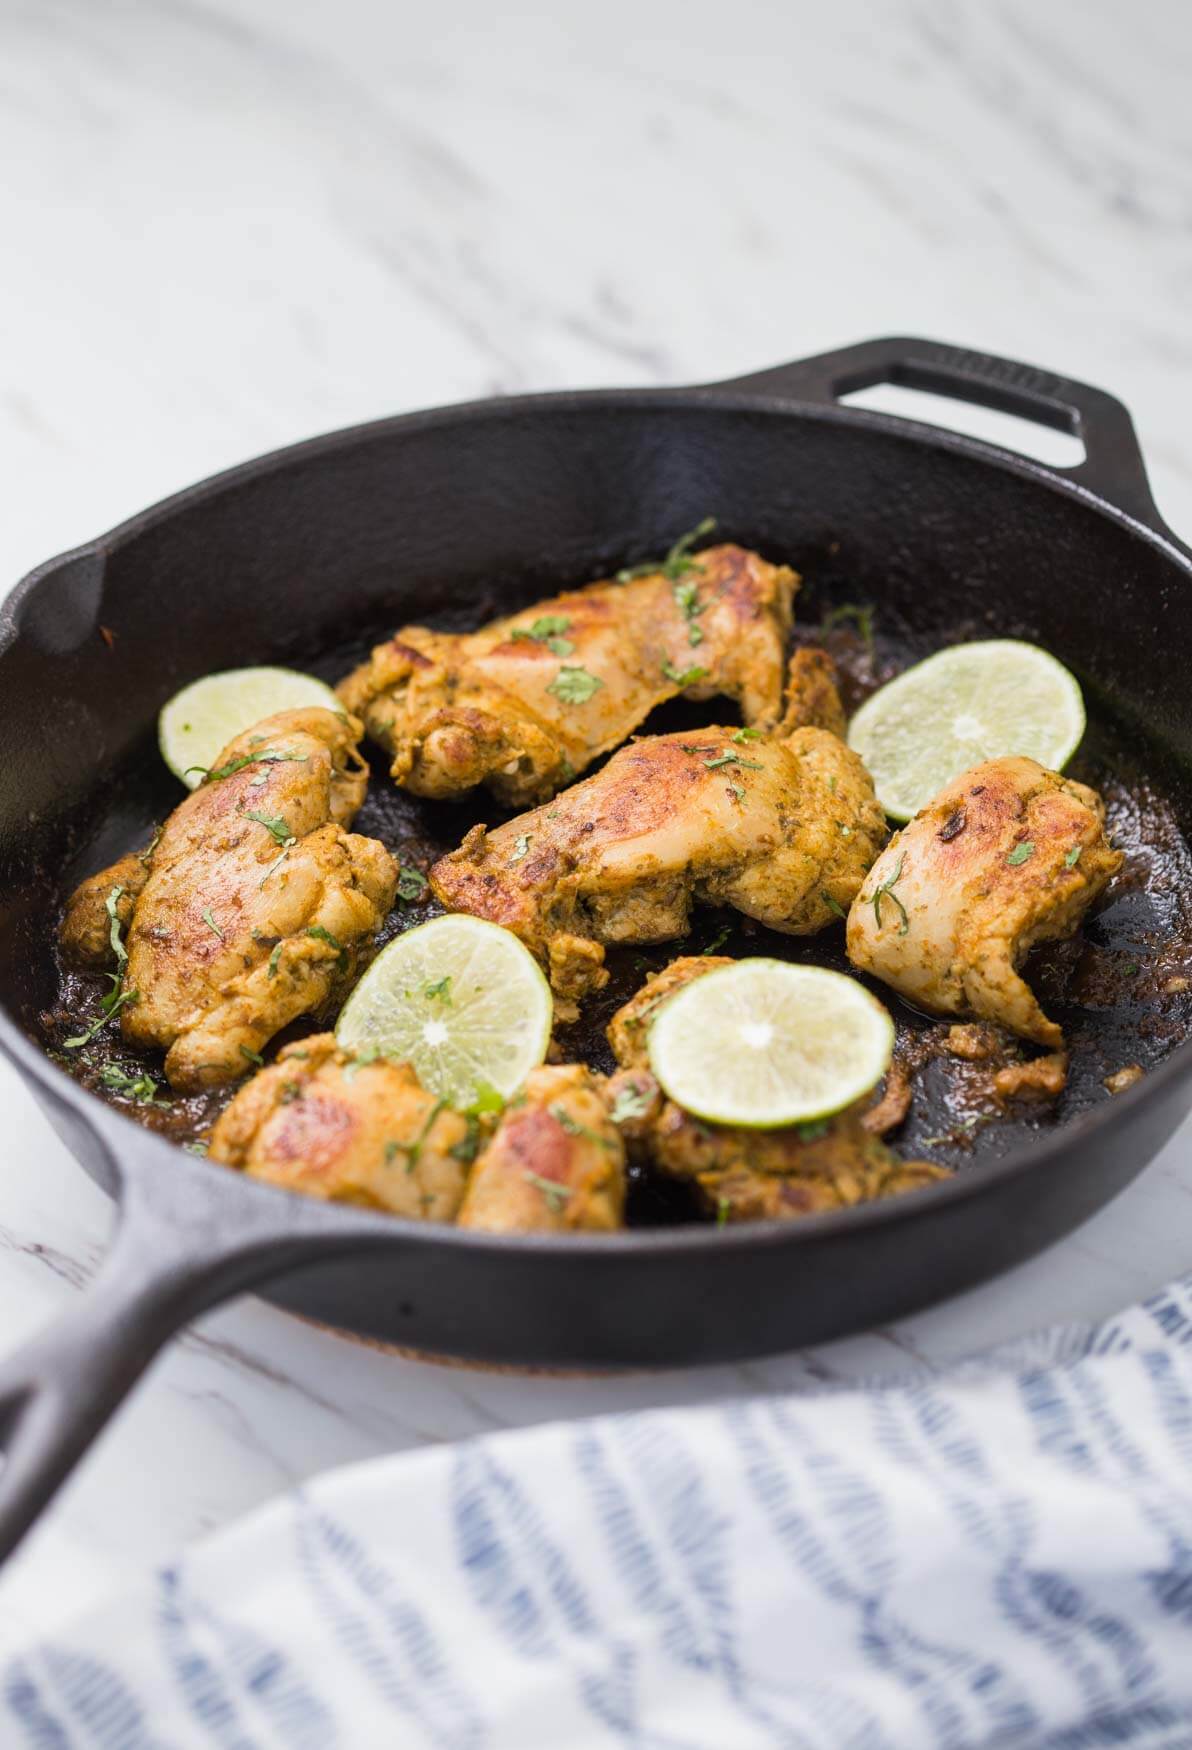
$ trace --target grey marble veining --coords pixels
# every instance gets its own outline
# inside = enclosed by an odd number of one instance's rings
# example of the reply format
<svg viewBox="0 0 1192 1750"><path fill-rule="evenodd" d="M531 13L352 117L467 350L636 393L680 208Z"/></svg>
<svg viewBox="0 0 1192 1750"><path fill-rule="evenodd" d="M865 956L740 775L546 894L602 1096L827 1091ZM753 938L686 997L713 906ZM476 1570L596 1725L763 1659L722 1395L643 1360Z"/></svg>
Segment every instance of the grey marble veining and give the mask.
<svg viewBox="0 0 1192 1750"><path fill-rule="evenodd" d="M1161 508L1179 531L1192 534L1192 328L1192 26L1184 6L920 0L841 4L611 0L598 7L423 6L286 0L0 0L0 358L0 590L32 565L193 479L266 447L395 410L497 392L562 386L713 380L882 331L922 332L1023 358L1115 389L1135 410ZM159 1361L0 1584L0 1648L142 1565L328 1465L531 1421L756 1390L811 1389L929 1368L1052 1321L1104 1315L1192 1264L1192 1149L1184 1133L1133 1188L1068 1241L997 1283L890 1329L816 1351L727 1368L582 1381L481 1374L419 1364L351 1343L247 1299L209 1316ZM103 1252L111 1217L8 1069L0 1067L6 1139L0 1219L0 1317L12 1345L71 1301Z"/></svg>

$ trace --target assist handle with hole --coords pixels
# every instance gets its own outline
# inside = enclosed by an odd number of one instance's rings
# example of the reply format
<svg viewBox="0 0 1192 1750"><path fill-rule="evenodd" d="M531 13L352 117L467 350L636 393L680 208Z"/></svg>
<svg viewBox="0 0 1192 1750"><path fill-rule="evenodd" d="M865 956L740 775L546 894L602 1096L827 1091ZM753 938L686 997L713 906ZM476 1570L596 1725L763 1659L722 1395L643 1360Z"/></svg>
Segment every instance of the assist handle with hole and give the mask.
<svg viewBox="0 0 1192 1750"><path fill-rule="evenodd" d="M1085 459L1071 468L1030 467L1078 484L1186 552L1167 527L1155 506L1136 433L1128 409L1115 397L1091 385L995 355L916 337L889 337L868 341L735 379L719 386L745 389L805 404L834 405L841 396L885 384L920 390L1016 416L1078 437L1085 446ZM892 419L893 415L857 414L868 419Z"/></svg>

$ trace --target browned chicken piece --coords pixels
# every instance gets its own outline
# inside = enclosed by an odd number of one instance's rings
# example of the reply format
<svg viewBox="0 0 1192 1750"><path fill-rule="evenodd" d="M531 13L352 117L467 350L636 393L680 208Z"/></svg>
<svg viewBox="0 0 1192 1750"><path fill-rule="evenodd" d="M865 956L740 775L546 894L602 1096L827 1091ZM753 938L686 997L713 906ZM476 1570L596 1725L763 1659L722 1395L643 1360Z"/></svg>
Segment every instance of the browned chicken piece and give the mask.
<svg viewBox="0 0 1192 1750"><path fill-rule="evenodd" d="M541 1067L529 1076L522 1095L505 1110L492 1139L477 1158L457 1224L493 1232L558 1231L614 1231L623 1225L625 1190L625 1159L623 1143L591 1072L580 1064Z"/></svg>
<svg viewBox="0 0 1192 1750"><path fill-rule="evenodd" d="M442 633L415 626L404 628L339 685L346 706L365 721L368 733L393 755L392 774L397 783L422 796L446 799L484 783L506 806L521 807L552 795L605 752L623 743L656 706L680 693L695 700L725 695L737 702L746 723L772 728L781 713L783 657L797 575L737 546L725 545L667 561L666 566L623 583L608 581L559 595L469 634Z"/></svg>
<svg viewBox="0 0 1192 1750"><path fill-rule="evenodd" d="M817 728L798 729L786 739L746 739L728 727L642 738L617 753L598 774L491 832L479 826L431 870L431 888L446 908L481 916L513 930L547 967L564 1015L574 1014L574 1002L605 983L604 945L660 943L686 934L693 904L729 905L781 932L808 935L844 915L885 838L886 826L865 767L837 737Z"/></svg>
<svg viewBox="0 0 1192 1750"><path fill-rule="evenodd" d="M848 954L855 965L879 977L923 1010L991 1021L1055 1051L1063 1044L1061 1029L1042 1010L1018 971L1032 946L1071 935L1124 859L1105 839L1105 810L1097 793L1022 756L988 761L954 780L892 840L871 870L850 911L847 932Z"/></svg>
<svg viewBox="0 0 1192 1750"><path fill-rule="evenodd" d="M475 1141L468 1120L423 1089L410 1065L382 1060L361 1062L339 1049L332 1034L321 1034L289 1047L236 1094L215 1125L208 1157L291 1191L377 1209L403 1217L452 1222L463 1197Z"/></svg>
<svg viewBox="0 0 1192 1750"><path fill-rule="evenodd" d="M62 930L63 951L86 964L117 964L107 900L127 927L121 1026L128 1043L166 1050L165 1072L173 1088L186 1093L234 1081L248 1072L269 1039L294 1018L319 1011L355 978L376 930L393 903L398 868L379 842L345 831L364 797L367 773L357 751L361 725L324 708L308 708L267 718L227 746L204 783L173 812L152 849L85 881L69 904Z"/></svg>
<svg viewBox="0 0 1192 1750"><path fill-rule="evenodd" d="M112 865L83 881L68 900L60 932L62 946L69 959L77 965L98 968L111 968L114 964L113 925L120 940L131 919L136 900L149 878L151 852L148 848L138 853L129 853Z"/></svg>
<svg viewBox="0 0 1192 1750"><path fill-rule="evenodd" d="M779 733L788 734L801 727L822 728L843 739L846 731L847 720L839 692L837 668L832 658L825 650L805 645L794 651L789 662L784 714Z"/></svg>
<svg viewBox="0 0 1192 1750"><path fill-rule="evenodd" d="M621 1069L607 1083L605 1096L629 1146L643 1154L661 1173L692 1182L703 1206L719 1220L785 1219L898 1194L949 1177L947 1171L928 1162L903 1162L866 1126L864 1101L826 1120L769 1131L708 1124L668 1100L648 1069L647 1035L656 1011L686 983L732 961L717 956L679 958L649 980L612 1018L607 1035Z"/></svg>

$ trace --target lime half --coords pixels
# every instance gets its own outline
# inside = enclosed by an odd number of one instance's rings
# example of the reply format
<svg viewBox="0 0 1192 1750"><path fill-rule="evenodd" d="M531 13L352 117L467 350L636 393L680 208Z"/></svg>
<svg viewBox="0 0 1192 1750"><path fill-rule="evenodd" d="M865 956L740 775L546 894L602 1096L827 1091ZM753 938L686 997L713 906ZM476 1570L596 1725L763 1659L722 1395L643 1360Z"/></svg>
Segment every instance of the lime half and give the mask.
<svg viewBox="0 0 1192 1750"><path fill-rule="evenodd" d="M848 745L860 756L872 776L878 800L888 816L899 822L909 820L955 777L985 760L1015 755L1027 755L1050 769L1061 769L1073 755L1084 733L1086 718L1079 683L1065 667L1041 647L1019 640L993 640L962 644L929 657L882 687L863 704L849 723Z"/></svg>
<svg viewBox="0 0 1192 1750"><path fill-rule="evenodd" d="M411 1063L424 1087L457 1106L469 1106L489 1087L509 1099L545 1057L551 1034L553 1006L549 987L536 961L514 935L497 925L462 914L450 914L415 927L389 943L364 975L340 1015L335 1034L341 1047L360 1056L382 1056Z"/></svg>
<svg viewBox="0 0 1192 1750"><path fill-rule="evenodd" d="M205 770L213 766L220 752L236 737L266 717L282 711L318 705L342 714L346 707L331 688L314 677L285 668L255 667L213 673L190 684L168 701L159 714L159 746L168 768L190 789L197 788Z"/></svg>
<svg viewBox="0 0 1192 1750"><path fill-rule="evenodd" d="M648 1047L653 1074L670 1098L689 1112L714 1123L764 1129L824 1118L850 1105L875 1086L888 1067L894 1043L894 1024L884 1007L855 979L821 968L756 957L693 980L662 1006L649 1034Z"/></svg>

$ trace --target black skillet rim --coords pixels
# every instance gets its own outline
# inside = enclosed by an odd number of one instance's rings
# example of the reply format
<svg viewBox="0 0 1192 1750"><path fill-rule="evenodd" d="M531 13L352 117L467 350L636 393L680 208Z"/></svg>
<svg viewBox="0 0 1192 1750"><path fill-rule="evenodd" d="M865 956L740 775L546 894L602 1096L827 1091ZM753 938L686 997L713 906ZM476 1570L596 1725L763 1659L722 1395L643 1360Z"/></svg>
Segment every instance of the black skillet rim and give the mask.
<svg viewBox="0 0 1192 1750"><path fill-rule="evenodd" d="M1000 1183L1045 1167L1093 1133L1110 1136L1128 1126L1132 1115L1192 1073L1192 1037L1134 1086L1075 1118L1052 1136L1034 1140L998 1159L981 1161L946 1181L919 1189L912 1195L806 1216L797 1222L745 1221L720 1230L703 1223L608 1234L490 1234L325 1203L223 1169L223 1185L210 1174L220 1163L194 1159L99 1099L52 1062L1 1007L0 1048L26 1079L45 1091L55 1105L67 1105L100 1146L112 1169L119 1206L135 1177L122 1161L118 1137L161 1157L162 1170L184 1175L224 1198L239 1196L277 1216L277 1238L314 1221L330 1240L366 1240L374 1246L462 1248L495 1255L652 1256L660 1252L699 1255L711 1248L734 1251L762 1244L798 1247L837 1233L912 1221L939 1205L988 1194ZM466 402L364 422L266 452L181 489L94 538L45 561L20 580L0 606L0 655L19 639L21 611L42 580L72 559L109 553L177 512L301 458L326 455L393 432L554 408L690 408L803 419L873 429L905 442L959 453L1080 503L1155 548L1192 581L1192 555L1173 536L1109 502L1073 475L962 433L893 415L805 400L780 388L754 389L743 379L739 389L732 384L655 389L559 391Z"/></svg>

